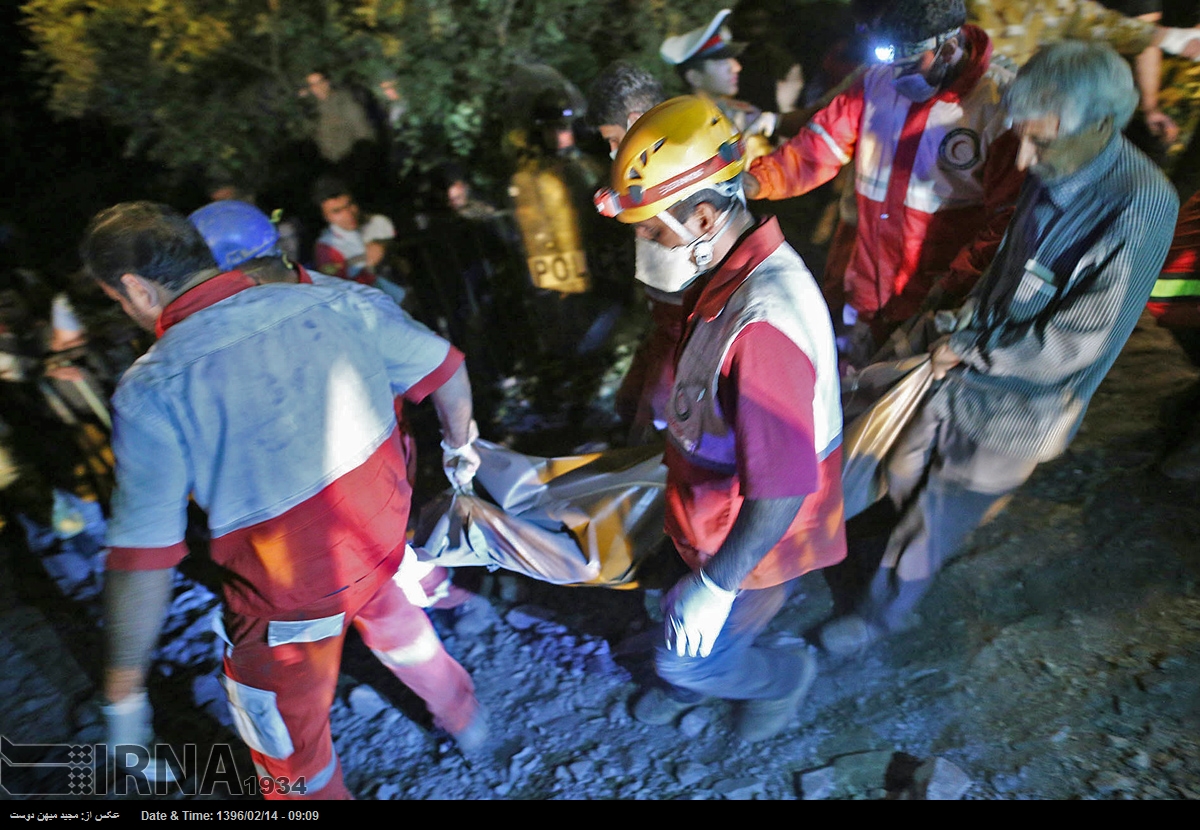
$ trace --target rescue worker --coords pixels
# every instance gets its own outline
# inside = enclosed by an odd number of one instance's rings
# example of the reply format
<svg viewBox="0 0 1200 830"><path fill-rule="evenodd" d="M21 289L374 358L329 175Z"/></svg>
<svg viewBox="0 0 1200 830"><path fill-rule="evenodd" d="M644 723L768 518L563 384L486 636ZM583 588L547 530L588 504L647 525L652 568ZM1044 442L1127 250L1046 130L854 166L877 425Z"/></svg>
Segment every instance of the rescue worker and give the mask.
<svg viewBox="0 0 1200 830"><path fill-rule="evenodd" d="M839 317L841 353L850 366L861 369L896 327L924 308L938 308L959 303L991 259L1008 222L1022 178L1015 165L1017 142L1007 129L999 97L1013 74L990 64L990 38L977 27L965 24L963 0L899 0L884 7L871 31L877 64L814 116L809 124L777 151L752 162L746 184L747 196L756 199L784 199L804 194L834 178L842 167L854 162L857 220L855 245L842 279L846 304Z"/></svg>
<svg viewBox="0 0 1200 830"><path fill-rule="evenodd" d="M1005 93L1004 104L1020 142L1019 166L1029 171L1014 216L997 255L956 316L955 330L931 348L932 377L941 381L901 433L883 464L889 499L899 513L872 582L854 614L835 619L821 630L821 642L829 652L846 655L916 623L914 611L943 564L960 551L966 538L1030 476L1039 463L1061 456L1078 430L1090 400L1128 338L1146 304L1166 255L1179 202L1172 187L1152 162L1121 135L1139 100L1128 64L1109 46L1093 41L1063 41L1044 48L1025 65Z"/></svg>
<svg viewBox="0 0 1200 830"><path fill-rule="evenodd" d="M300 265L291 263L281 255L278 224L253 205L239 201L215 201L189 214L189 221L201 232L221 271L239 270L258 284L273 283L312 284L350 290L371 291L366 287L319 273L312 273ZM453 583L451 572L446 568L419 561L413 556L404 558L397 579L410 601L423 608L452 611L454 633L463 637L480 633L495 622L496 614L487 600ZM415 490L417 465L415 439L405 417L403 396L396 396L395 407L408 482ZM426 328L409 317L409 324L422 332Z"/></svg>
<svg viewBox="0 0 1200 830"><path fill-rule="evenodd" d="M641 284L650 311L651 328L640 343L614 399L615 412L629 428L629 444L640 444L651 440L666 423L666 403L673 381L673 357L683 329L682 295L659 289L644 280L650 276L637 270L635 261L635 276ZM608 66L594 81L588 91L588 118L610 146L613 160L627 131L639 117L665 99L661 85L652 74L627 61L616 61Z"/></svg>
<svg viewBox="0 0 1200 830"><path fill-rule="evenodd" d="M135 201L108 208L91 219L80 248L86 270L136 323L159 334L156 344L124 374L113 399L117 486L109 529L104 613L108 650L103 688L109 743L149 745L153 735L145 677L171 592L173 568L188 552L184 539L189 496L206 512L212 558L227 575L223 588L224 685L238 729L260 773L286 782L267 797L348 798L328 724L344 637L353 624L382 663L426 702L435 724L449 732L466 752L479 747L486 735L486 720L466 671L445 651L424 612L409 602L393 577L406 554L405 533L411 497L393 404L394 396L432 400L443 430L444 466L455 487L469 484L479 463L469 381L460 351L416 326L381 294L328 286L257 283L239 270L221 272L201 234L182 215L163 205Z"/></svg>
<svg viewBox="0 0 1200 830"><path fill-rule="evenodd" d="M1180 210L1172 243L1158 280L1151 293L1148 309L1161 326L1169 330L1194 366L1200 367L1200 192L1195 192ZM1200 419L1196 415L1196 401L1200 394L1200 387L1194 387L1190 392L1189 422L1183 427L1187 432L1160 464L1161 471L1170 478L1185 481L1200 481Z"/></svg>
<svg viewBox="0 0 1200 830"><path fill-rule="evenodd" d="M667 530L691 571L670 590L664 603L664 643L656 650L656 669L664 685L651 689L636 702L633 715L644 723L667 724L709 696L738 701L735 731L746 741L764 740L786 727L816 677L816 659L806 651L769 648L753 644L782 606L794 577L841 560L845 554L841 471L841 415L835 345L818 287L799 256L784 240L775 218L755 222L742 194L743 148L736 128L708 98L684 95L647 111L630 129L621 144L612 170L612 188L596 194L600 211L634 227L645 267L674 292L685 291L686 325L667 414Z"/></svg>
<svg viewBox="0 0 1200 830"><path fill-rule="evenodd" d="M737 99L738 79L741 69L738 57L746 48L746 44L733 41L732 31L724 23L733 10L722 8L706 26L666 38L660 48L660 55L667 64L674 66L679 76L694 94L710 98L739 131L752 135L773 136L780 118L777 113L763 111L751 104Z"/></svg>
<svg viewBox="0 0 1200 830"><path fill-rule="evenodd" d="M1131 138L1167 171L1182 198L1186 198L1200 186L1200 62L1164 52L1161 47L1151 45L1134 60L1135 75L1141 95L1138 117L1131 125ZM1138 19L1157 21L1171 19L1182 25L1200 26L1200 0L1176 3L1144 2L1135 4L1127 11L1145 11ZM1200 40L1200 29L1189 29Z"/></svg>

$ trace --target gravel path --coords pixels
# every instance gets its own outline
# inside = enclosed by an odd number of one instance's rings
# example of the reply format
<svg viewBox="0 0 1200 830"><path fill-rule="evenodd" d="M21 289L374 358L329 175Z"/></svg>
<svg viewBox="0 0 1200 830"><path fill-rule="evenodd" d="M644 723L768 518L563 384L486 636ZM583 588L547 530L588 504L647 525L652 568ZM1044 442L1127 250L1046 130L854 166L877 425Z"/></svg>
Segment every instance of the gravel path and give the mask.
<svg viewBox="0 0 1200 830"><path fill-rule="evenodd" d="M780 736L759 745L744 744L729 729L727 703L702 704L671 727L643 727L628 715L659 627L646 613L642 591L555 588L514 577L472 574L498 614L495 626L481 634L458 637L447 619L434 615L448 648L469 669L492 716L493 744L482 759L465 760L446 737L432 732L419 705L353 638L348 645L331 723L349 786L359 798L395 799L948 798L995 799L1200 798L1200 500L1195 487L1172 482L1153 469L1166 443L1159 410L1196 377L1168 336L1146 318L1096 397L1082 432L1066 456L1041 467L998 519L976 533L967 553L944 571L923 609L924 625L851 661L820 656L820 674L799 716ZM100 665L94 606L62 600L26 557L0 556L0 733L12 741L88 743L99 739L98 725L86 704ZM208 619L216 603L209 591L182 575L150 686L159 735L173 745L230 743L240 768L249 770L248 757L230 730L216 683L216 656ZM830 594L820 573L803 577L769 636L793 644L831 613Z"/></svg>

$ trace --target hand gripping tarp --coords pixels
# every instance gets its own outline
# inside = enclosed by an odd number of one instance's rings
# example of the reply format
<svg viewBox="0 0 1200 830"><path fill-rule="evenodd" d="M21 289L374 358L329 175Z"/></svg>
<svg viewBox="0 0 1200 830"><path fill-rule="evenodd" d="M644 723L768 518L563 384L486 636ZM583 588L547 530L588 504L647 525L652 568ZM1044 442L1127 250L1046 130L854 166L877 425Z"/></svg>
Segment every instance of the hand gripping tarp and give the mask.
<svg viewBox="0 0 1200 830"><path fill-rule="evenodd" d="M528 456L482 440L475 443L483 461L473 484L488 496L448 492L423 508L414 541L419 557L447 567L478 566L507 569L552 584L634 588L640 564L661 547L664 534L666 468L662 462L662 446L641 447L554 458Z"/></svg>

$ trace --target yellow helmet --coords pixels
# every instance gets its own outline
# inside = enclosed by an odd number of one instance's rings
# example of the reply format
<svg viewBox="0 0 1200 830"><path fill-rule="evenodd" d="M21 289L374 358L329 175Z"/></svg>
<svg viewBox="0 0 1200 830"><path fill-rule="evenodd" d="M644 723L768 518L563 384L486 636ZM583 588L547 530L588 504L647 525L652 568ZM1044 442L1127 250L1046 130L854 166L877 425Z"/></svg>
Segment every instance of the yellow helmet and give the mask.
<svg viewBox="0 0 1200 830"><path fill-rule="evenodd" d="M612 187L602 189L594 196L597 209L604 215L617 218L622 223L633 224L655 216L706 187L731 179L743 171L745 164L745 148L736 128L709 98L698 96L680 96L651 108L632 125L621 143L612 167Z"/></svg>

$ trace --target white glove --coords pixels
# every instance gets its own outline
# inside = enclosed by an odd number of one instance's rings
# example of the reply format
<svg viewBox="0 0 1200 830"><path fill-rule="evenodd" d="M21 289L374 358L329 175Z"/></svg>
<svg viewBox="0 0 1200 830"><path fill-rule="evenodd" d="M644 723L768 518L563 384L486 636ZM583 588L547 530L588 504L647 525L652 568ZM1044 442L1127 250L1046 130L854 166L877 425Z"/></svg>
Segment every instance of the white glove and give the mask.
<svg viewBox="0 0 1200 830"><path fill-rule="evenodd" d="M481 459L473 444L480 436L476 422L472 420L469 427L468 439L466 443L458 447L452 447L443 439L441 446L443 450L443 469L450 483L456 490L463 491L470 485L481 463Z"/></svg>
<svg viewBox="0 0 1200 830"><path fill-rule="evenodd" d="M1189 50L1188 45L1200 38L1200 30L1169 27L1164 29L1164 35L1158 47L1164 52L1176 55L1185 55L1195 60L1200 60L1200 55L1196 54L1197 49L1200 48L1200 44L1196 44Z"/></svg>
<svg viewBox="0 0 1200 830"><path fill-rule="evenodd" d="M766 137L773 135L778 123L778 114L771 112L762 112L758 117L743 130L743 135L762 135Z"/></svg>
<svg viewBox="0 0 1200 830"><path fill-rule="evenodd" d="M359 229L364 243L390 240L396 237L394 224L385 216L381 214L373 214Z"/></svg>
<svg viewBox="0 0 1200 830"><path fill-rule="evenodd" d="M106 741L114 753L120 745L143 747L150 755L150 762L141 770L149 782L173 782L177 780L165 759L157 758L154 753L154 736L151 723L153 712L144 689L116 703L109 703L101 706L106 724ZM116 757L116 761L119 767L125 766L126 758Z"/></svg>
<svg viewBox="0 0 1200 830"><path fill-rule="evenodd" d="M703 658L708 656L728 617L737 592L722 589L710 580L702 571L683 577L667 594L664 625L667 648L680 656L697 657Z"/></svg>

